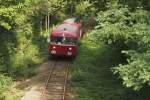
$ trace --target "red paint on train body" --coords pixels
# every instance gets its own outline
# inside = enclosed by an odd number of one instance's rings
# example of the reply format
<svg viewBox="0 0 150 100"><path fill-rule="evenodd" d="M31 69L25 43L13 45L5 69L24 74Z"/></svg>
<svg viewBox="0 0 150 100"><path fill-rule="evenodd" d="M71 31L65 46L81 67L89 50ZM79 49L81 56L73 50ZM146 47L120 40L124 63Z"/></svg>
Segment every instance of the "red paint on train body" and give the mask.
<svg viewBox="0 0 150 100"><path fill-rule="evenodd" d="M49 54L53 55L62 56L68 56L75 57L77 54L77 48L78 42L82 35L81 30L81 23L77 22L76 23L74 19L68 19L66 20L60 25L55 29L52 32L50 36L49 50Z"/></svg>

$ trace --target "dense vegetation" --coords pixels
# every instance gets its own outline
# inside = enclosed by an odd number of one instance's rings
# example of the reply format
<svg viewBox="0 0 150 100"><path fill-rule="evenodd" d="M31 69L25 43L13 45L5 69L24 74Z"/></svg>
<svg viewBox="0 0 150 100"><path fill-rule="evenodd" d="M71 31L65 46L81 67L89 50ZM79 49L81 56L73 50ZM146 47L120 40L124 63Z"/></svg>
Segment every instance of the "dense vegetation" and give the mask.
<svg viewBox="0 0 150 100"><path fill-rule="evenodd" d="M121 56L117 53L120 52L120 49L113 47L107 46L101 43L100 42L98 46L97 43L90 42L89 36L85 36L83 40L81 41L82 45L79 48L79 55L75 60L72 67L72 84L73 90L77 92L76 98L72 99L75 100L149 100L149 92L145 90L144 90L137 92L127 88L123 86L121 81L116 78L116 76L112 73L111 69L113 66L117 66L121 61L122 60L122 56Z"/></svg>
<svg viewBox="0 0 150 100"><path fill-rule="evenodd" d="M45 22L45 16L47 16L47 11L52 9L51 5L55 5L53 8L54 10L50 12L56 12L55 8L56 9L62 7L59 2L59 0L52 3L58 3L57 5L55 4L47 5L47 1L41 0L0 0L0 47L1 45L0 52L0 100L9 100L17 99L18 97L16 93L16 96L7 91L12 91L12 93L15 93L13 88L15 84L14 85L14 80L22 79L24 77L26 78L34 74L34 70L32 69L35 69L37 64L42 63L43 60L46 59L47 55L47 46L45 34L46 33L48 32L44 32L46 27Z"/></svg>
<svg viewBox="0 0 150 100"><path fill-rule="evenodd" d="M113 68L114 73L116 74L118 73L120 78L123 80L123 84L127 86L128 87L133 87L134 90L140 90L143 86L150 85L150 67L149 69L150 63L150 36L150 21L150 13L142 8L138 8L132 11L125 5L121 5L116 2L112 5L108 5L108 10L104 12L100 12L97 17L98 25L97 25L95 30L91 33L92 37L92 40L98 42L103 42L108 45L118 48L120 48L120 53L123 53L125 57L126 55L127 60L123 63L118 65L118 67Z"/></svg>
<svg viewBox="0 0 150 100"><path fill-rule="evenodd" d="M150 26L150 0L0 0L0 100L6 100L19 99L18 94L16 96L7 91L13 91L13 93L19 90L14 89L14 81L20 79L28 77L34 74L33 70L37 64L42 63L43 60L47 58L47 46L46 39L48 35L46 31L49 25L56 24L66 18L73 16L77 17L82 19L85 30L94 26L95 26L94 30L86 37L91 38L82 43L85 45L81 45L81 50L80 56L76 59L85 59L74 61L82 65L76 65L75 69L74 80L84 84L86 88L92 91L85 92L83 88L81 95L81 99L90 100L96 100L100 98L105 100L109 100L112 98L120 100L129 94L127 88L135 90L137 94L146 94L149 88L150 84ZM127 96L125 100L131 99L134 100L141 100L142 97L136 97L133 92L133 95ZM97 76L88 84L83 82L87 82L88 77L92 77ZM99 96L99 94L94 94L93 91L97 92L102 89L104 93ZM123 88L117 79L118 76L121 80L126 88ZM89 87L95 83L100 88L93 87ZM89 62L90 66L86 66L84 62ZM88 73L89 70L97 72L95 73ZM118 88L116 91L110 90L111 89ZM88 55L94 52L93 56ZM100 82L98 83L94 81L94 79ZM99 86L104 85L104 89ZM114 77L110 74L115 73ZM48 25L47 21L48 19L50 23ZM89 47L93 44L95 47ZM111 82L115 85L108 84ZM107 90L111 92L106 93ZM105 51L104 55L101 54ZM110 82L106 81L107 78ZM106 76L106 79L102 78ZM104 81L102 83L99 81ZM96 19L96 22L93 20ZM89 95L89 97L85 96ZM108 98L106 99L106 95Z"/></svg>

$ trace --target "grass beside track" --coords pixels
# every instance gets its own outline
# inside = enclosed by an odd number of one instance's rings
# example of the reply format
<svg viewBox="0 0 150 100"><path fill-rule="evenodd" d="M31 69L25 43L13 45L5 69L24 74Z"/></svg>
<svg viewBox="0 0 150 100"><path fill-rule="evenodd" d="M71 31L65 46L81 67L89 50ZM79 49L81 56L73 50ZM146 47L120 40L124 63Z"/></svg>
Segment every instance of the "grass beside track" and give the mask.
<svg viewBox="0 0 150 100"><path fill-rule="evenodd" d="M135 92L130 90L123 87L121 81L117 79L117 76L114 76L111 70L112 67L118 64L119 64L121 58L119 54L118 55L119 51L113 48L108 47L101 45L96 44L91 42L86 39L85 38L82 42L80 47L79 48L79 54L76 58L73 64L72 69L72 85L73 89L77 94L77 96L73 99L76 100L144 100L140 95Z"/></svg>

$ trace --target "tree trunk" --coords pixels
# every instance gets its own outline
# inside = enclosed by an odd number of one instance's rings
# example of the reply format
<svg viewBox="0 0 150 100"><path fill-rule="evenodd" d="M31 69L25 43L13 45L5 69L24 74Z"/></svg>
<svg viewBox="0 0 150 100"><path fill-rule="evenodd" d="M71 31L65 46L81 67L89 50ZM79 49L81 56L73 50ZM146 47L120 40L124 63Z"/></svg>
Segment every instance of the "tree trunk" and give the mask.
<svg viewBox="0 0 150 100"><path fill-rule="evenodd" d="M47 22L47 15L45 18L45 29L47 32L47 25L48 27Z"/></svg>

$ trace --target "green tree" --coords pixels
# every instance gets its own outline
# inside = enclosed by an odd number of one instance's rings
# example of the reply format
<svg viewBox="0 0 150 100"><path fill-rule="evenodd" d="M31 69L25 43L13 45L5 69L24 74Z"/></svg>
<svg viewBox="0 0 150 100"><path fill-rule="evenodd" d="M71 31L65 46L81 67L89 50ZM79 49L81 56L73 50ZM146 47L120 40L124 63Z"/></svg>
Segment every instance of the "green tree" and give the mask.
<svg viewBox="0 0 150 100"><path fill-rule="evenodd" d="M123 80L123 84L127 86L127 87L131 87L135 90L139 90L144 86L150 86L150 70L148 66L150 66L150 39L150 14L148 11L141 9L137 9L133 12L130 11L127 6L118 5L118 3L114 3L113 5L109 6L107 11L101 11L98 16L97 20L99 24L93 32L91 33L92 41L98 42L102 42L106 44L120 49L120 53L126 54L127 59L127 63L121 64L113 69L115 70L113 70L115 74L119 74L119 77Z"/></svg>

